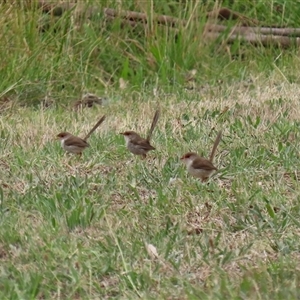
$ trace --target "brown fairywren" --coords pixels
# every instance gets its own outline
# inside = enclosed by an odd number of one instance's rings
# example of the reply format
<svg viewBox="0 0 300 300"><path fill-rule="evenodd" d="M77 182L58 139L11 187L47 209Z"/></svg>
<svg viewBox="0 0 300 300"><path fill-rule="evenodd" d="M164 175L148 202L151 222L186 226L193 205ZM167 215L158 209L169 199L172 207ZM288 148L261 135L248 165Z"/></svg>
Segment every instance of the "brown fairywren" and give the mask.
<svg viewBox="0 0 300 300"><path fill-rule="evenodd" d="M122 133L119 133L124 136L126 144L127 149L133 154L142 156L142 158L146 158L147 153L151 150L155 150L155 148L150 144L150 140L154 129L158 121L159 115L160 115L160 111L158 109L155 113L150 129L148 135L146 139L142 138L140 135L133 131L126 131Z"/></svg>
<svg viewBox="0 0 300 300"><path fill-rule="evenodd" d="M61 140L61 144L63 149L68 152L81 155L84 149L90 146L87 142L87 140L90 136L101 124L105 119L105 116L103 116L83 139L79 137L75 136L68 132L62 132L57 135L57 138Z"/></svg>
<svg viewBox="0 0 300 300"><path fill-rule="evenodd" d="M181 157L181 159L186 165L188 172L193 176L200 179L203 182L207 181L208 179L217 169L213 164L213 158L214 158L217 147L221 139L222 132L220 131L218 134L213 146L210 157L209 159L206 159L193 152L189 152L185 154Z"/></svg>

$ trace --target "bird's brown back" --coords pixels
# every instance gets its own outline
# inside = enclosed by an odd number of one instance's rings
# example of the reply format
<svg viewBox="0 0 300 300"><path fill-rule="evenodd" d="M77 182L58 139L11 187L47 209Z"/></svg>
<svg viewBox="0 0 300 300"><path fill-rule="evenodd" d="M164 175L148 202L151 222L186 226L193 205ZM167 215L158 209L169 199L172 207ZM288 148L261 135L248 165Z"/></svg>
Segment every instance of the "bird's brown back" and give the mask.
<svg viewBox="0 0 300 300"><path fill-rule="evenodd" d="M192 167L196 169L201 169L209 171L212 170L217 170L217 169L212 163L212 162L204 158L200 157L199 157L195 159L192 164Z"/></svg>
<svg viewBox="0 0 300 300"><path fill-rule="evenodd" d="M71 135L73 136L71 136L64 141L64 144L67 146L73 146L81 148L84 148L89 147L89 144L84 140L78 137Z"/></svg>

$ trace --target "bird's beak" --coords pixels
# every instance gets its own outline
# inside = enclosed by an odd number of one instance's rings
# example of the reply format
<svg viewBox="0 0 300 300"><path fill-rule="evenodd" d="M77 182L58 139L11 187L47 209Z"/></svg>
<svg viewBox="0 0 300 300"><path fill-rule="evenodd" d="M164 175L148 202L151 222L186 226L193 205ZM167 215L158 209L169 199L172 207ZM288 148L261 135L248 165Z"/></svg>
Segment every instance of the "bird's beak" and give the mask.
<svg viewBox="0 0 300 300"><path fill-rule="evenodd" d="M122 132L118 134L123 135L125 134Z"/></svg>
<svg viewBox="0 0 300 300"><path fill-rule="evenodd" d="M183 156L179 159L182 160L186 158Z"/></svg>

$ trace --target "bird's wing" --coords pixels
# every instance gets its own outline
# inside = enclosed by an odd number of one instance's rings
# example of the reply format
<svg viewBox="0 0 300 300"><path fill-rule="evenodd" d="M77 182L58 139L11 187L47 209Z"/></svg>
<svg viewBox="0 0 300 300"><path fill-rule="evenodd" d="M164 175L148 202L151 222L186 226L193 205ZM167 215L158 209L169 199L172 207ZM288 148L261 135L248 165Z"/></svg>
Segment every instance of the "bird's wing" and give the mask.
<svg viewBox="0 0 300 300"><path fill-rule="evenodd" d="M134 145L135 144L141 148L147 150L155 150L155 149L147 140L143 139L139 139L139 140L134 141Z"/></svg>
<svg viewBox="0 0 300 300"><path fill-rule="evenodd" d="M192 167L196 169L211 170L217 170L217 168L208 160L204 158L198 158L194 160L192 164Z"/></svg>
<svg viewBox="0 0 300 300"><path fill-rule="evenodd" d="M89 144L84 140L78 137L75 137L75 136L71 138L65 140L64 144L67 146L74 146L82 148L89 147Z"/></svg>

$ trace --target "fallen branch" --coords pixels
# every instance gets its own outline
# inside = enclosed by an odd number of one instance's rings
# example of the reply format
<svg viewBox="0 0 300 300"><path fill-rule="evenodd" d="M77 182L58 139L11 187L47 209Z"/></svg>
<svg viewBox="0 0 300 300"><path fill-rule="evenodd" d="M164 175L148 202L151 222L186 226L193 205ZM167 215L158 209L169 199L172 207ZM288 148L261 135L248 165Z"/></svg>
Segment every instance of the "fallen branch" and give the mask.
<svg viewBox="0 0 300 300"><path fill-rule="evenodd" d="M224 20L237 20L240 22L231 28L227 26L223 25L208 23L204 26L203 37L210 39L218 39L222 34L227 42L233 42L238 39L246 41L254 45L270 46L271 45L286 48L297 45L299 47L300 28L257 27L259 20L251 19L239 13L233 11L227 8L220 8L206 14L210 22L212 18ZM146 25L150 22L155 22L159 25L167 26L177 30L187 25L187 21L172 17L163 15L148 15L143 13L132 11L117 10L109 8L104 8L103 13L107 21L111 21L119 19L122 25L129 25L134 27L140 24ZM94 7L88 7L84 10L82 4L73 2L65 2L58 4L54 4L51 1L41 0L37 3L42 12L51 13L56 16L61 16L66 10L74 9L75 14L81 14L89 18L100 12ZM247 26L251 24L256 26Z"/></svg>
<svg viewBox="0 0 300 300"><path fill-rule="evenodd" d="M235 26L230 29L232 33L237 34L246 34L244 35L251 34L259 34L266 35L283 36L296 37L300 37L300 28L279 28L259 27L239 26ZM205 27L206 32L207 31L214 32L224 32L228 31L228 27L223 25L213 24L209 24L208 22Z"/></svg>
<svg viewBox="0 0 300 300"><path fill-rule="evenodd" d="M256 46L260 45L267 46L279 46L283 48L288 48L292 46L300 46L300 37L294 38L287 37L285 36L263 35L259 35L252 33L248 33L244 35L235 34L231 34L227 36L224 36L224 40L225 40L230 43L234 42L237 40L244 41ZM219 38L221 38L220 37L222 33L213 32L209 32L204 35L207 39L215 40Z"/></svg>
<svg viewBox="0 0 300 300"><path fill-rule="evenodd" d="M231 10L227 8L223 7L222 8L218 8L208 13L206 17L215 19L216 18L220 20L236 20L240 21L241 25L246 26L257 25L255 26L259 25L260 22L257 20L246 17L246 16L239 13Z"/></svg>
<svg viewBox="0 0 300 300"><path fill-rule="evenodd" d="M120 11L120 12L114 9L106 8L104 8L104 14L107 16L116 18L119 17L123 18L126 20L134 21L135 22L139 22L137 21L147 24L148 22L149 16L147 15L148 14L131 11ZM158 15L160 16L153 16L153 20L157 22L158 24L170 26L174 27L176 26L185 25L187 21L181 20L173 17L162 15Z"/></svg>

